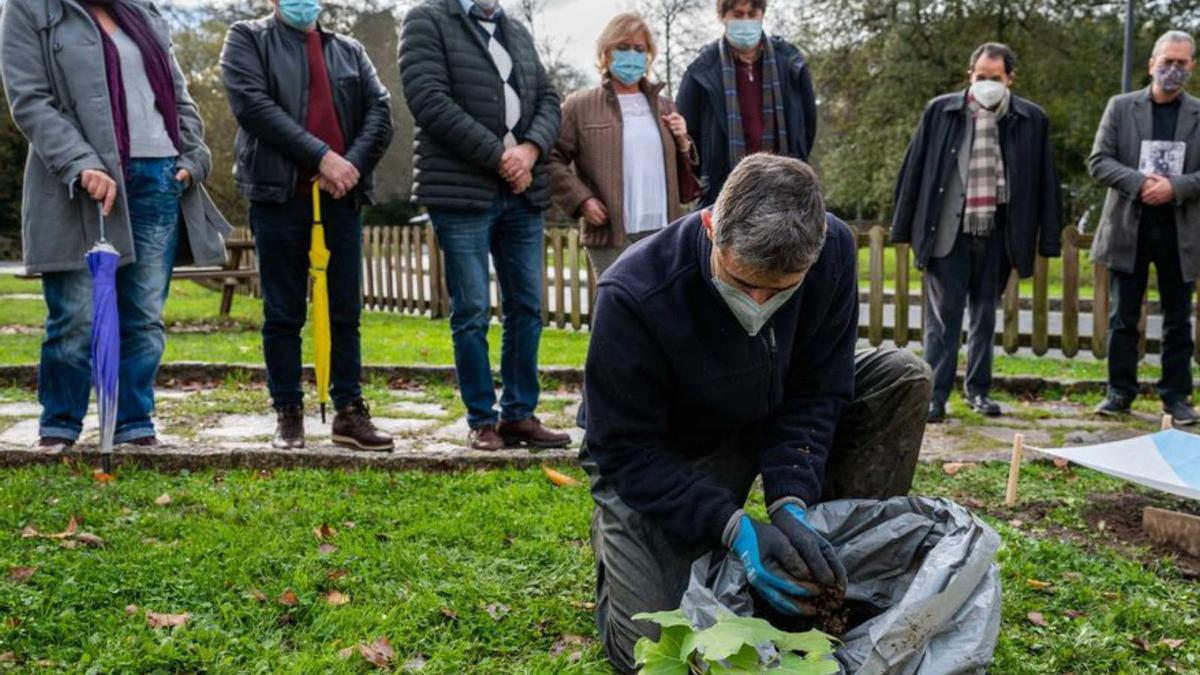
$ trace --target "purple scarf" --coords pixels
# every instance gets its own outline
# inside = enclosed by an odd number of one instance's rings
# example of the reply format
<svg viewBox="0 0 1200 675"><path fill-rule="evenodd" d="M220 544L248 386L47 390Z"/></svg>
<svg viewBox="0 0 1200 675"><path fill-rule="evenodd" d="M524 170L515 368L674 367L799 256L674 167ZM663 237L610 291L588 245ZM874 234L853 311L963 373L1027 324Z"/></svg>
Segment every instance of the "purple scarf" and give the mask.
<svg viewBox="0 0 1200 675"><path fill-rule="evenodd" d="M163 119L167 132L177 151L181 151L181 145L174 84L168 54L161 47L150 27L137 10L131 9L119 0L89 0L85 5L97 26L101 37L115 134L123 172L128 170L130 150L130 135L125 95L119 53L115 43L101 25L90 5L102 7L108 11L122 31L137 45L142 56L145 72L155 98L156 107Z"/></svg>

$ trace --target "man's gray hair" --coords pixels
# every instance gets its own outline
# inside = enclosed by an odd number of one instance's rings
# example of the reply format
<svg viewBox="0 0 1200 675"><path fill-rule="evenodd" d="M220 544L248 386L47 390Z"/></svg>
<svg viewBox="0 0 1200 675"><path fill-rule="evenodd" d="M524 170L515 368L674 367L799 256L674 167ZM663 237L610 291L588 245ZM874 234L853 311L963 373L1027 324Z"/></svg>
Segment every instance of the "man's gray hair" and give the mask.
<svg viewBox="0 0 1200 675"><path fill-rule="evenodd" d="M1152 54L1152 58L1157 58L1168 43L1177 43L1186 42L1191 46L1192 56L1195 57L1196 53L1196 43L1194 38L1189 33L1178 30L1172 30L1165 33L1156 41Z"/></svg>
<svg viewBox="0 0 1200 675"><path fill-rule="evenodd" d="M826 234L826 217L824 201L816 174L808 164L795 159L766 154L755 154L743 160L730 175L714 205L715 245L720 249L732 252L743 265L770 274L793 274L807 271L817 260L822 250Z"/></svg>

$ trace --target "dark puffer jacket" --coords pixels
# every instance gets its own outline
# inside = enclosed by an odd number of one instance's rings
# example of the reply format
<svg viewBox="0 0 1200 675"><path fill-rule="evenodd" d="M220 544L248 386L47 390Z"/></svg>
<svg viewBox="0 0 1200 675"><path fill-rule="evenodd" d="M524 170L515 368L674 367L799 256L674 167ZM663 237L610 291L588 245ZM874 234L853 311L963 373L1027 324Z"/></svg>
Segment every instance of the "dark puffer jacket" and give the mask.
<svg viewBox="0 0 1200 675"><path fill-rule="evenodd" d="M399 62L405 97L417 124L415 150L414 198L425 207L481 210L490 207L505 183L499 174L505 132L503 83L475 24L457 0L429 0L406 13L400 39ZM513 61L521 103L521 121L514 133L519 141L534 143L541 151L533 172L533 182L526 194L533 205L544 208L550 204L550 185L546 162L558 136L560 121L560 99L540 61L532 36L524 26L502 14L498 25Z"/></svg>

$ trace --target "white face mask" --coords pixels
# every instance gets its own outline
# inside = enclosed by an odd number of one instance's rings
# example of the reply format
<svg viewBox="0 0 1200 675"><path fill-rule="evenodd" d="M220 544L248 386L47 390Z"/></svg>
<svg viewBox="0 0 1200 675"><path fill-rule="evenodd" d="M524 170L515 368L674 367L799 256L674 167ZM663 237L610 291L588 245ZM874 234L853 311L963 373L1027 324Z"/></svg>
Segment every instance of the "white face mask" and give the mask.
<svg viewBox="0 0 1200 675"><path fill-rule="evenodd" d="M762 329L778 310L791 299L799 288L800 284L779 292L766 302L760 305L753 298L714 275L711 281L737 320L751 337L757 336Z"/></svg>
<svg viewBox="0 0 1200 675"><path fill-rule="evenodd" d="M1007 94L1008 90L1007 86L1000 82L992 80L980 80L973 83L970 90L972 97L985 108L991 110L996 108L1003 100Z"/></svg>

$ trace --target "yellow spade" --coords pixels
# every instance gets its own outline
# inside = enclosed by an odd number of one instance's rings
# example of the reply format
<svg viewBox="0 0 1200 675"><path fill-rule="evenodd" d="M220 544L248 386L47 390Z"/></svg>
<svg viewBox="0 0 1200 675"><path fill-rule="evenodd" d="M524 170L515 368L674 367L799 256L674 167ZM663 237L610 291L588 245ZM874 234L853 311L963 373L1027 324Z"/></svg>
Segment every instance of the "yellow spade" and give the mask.
<svg viewBox="0 0 1200 675"><path fill-rule="evenodd" d="M327 272L331 255L326 245L325 232L321 212L321 196L319 184L314 180L312 189L313 211L313 224L309 255L312 284L311 295L313 310L314 365L316 377L316 385L323 423L325 422L326 408L329 401L330 376L331 372L331 335Z"/></svg>

